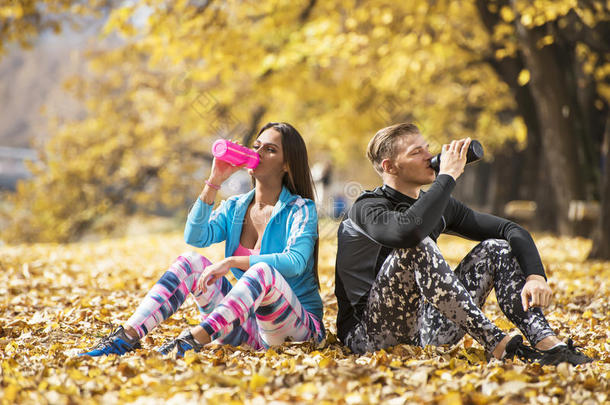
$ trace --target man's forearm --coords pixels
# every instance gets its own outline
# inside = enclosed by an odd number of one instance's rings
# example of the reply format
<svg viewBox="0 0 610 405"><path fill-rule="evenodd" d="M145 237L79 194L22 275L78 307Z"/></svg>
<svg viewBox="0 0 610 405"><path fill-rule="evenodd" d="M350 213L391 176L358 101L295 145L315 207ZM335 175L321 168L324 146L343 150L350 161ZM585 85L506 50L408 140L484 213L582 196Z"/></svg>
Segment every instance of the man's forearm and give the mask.
<svg viewBox="0 0 610 405"><path fill-rule="evenodd" d="M448 175L444 175L436 181L428 191L410 207L405 210L400 210L400 203L397 207L389 208L387 199L373 200L369 203L363 201L360 207L355 207L354 218L350 217L362 230L369 237L382 245L394 248L407 248L414 247L430 234L442 216L450 197L451 192L455 185L455 181Z"/></svg>

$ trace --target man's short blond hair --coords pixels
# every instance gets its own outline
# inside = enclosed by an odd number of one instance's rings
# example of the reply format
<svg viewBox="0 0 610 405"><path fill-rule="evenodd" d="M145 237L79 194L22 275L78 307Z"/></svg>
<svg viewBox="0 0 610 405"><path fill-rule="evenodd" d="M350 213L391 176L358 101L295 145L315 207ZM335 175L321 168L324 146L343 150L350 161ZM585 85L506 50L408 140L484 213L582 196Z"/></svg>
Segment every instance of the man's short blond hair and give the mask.
<svg viewBox="0 0 610 405"><path fill-rule="evenodd" d="M392 159L396 157L398 142L404 137L402 136L420 134L419 128L415 124L409 123L400 123L379 130L370 141L367 148L367 156L373 165L374 169L381 175L383 174L383 169L381 164L384 159Z"/></svg>

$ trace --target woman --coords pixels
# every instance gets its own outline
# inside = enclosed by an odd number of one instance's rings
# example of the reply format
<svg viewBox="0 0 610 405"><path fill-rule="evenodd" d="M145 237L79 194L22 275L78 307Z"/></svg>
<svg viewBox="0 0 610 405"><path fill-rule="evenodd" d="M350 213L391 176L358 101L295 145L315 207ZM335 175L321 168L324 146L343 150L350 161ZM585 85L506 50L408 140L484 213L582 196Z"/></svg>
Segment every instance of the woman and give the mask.
<svg viewBox="0 0 610 405"><path fill-rule="evenodd" d="M221 184L240 168L219 160L214 160L210 176L188 216L184 234L186 242L198 248L225 241L225 259L213 264L206 258L194 252L180 256L149 292L129 320L83 355L98 356L112 353L121 355L140 347L139 340L178 309L189 293L193 294L204 319L201 324L184 331L175 339L163 345L158 351L167 354L176 348L176 356L182 356L187 349L198 351L211 340L232 345L246 343L258 350L283 342L289 338L296 341L314 340L321 341L325 335L322 319L322 303L318 290L317 261L317 216L305 143L296 129L287 123L268 123L261 129L253 146L260 156L259 166L248 171L254 180L254 189L243 195L233 196L212 211L215 195ZM238 281L233 287L225 276L230 269Z"/></svg>

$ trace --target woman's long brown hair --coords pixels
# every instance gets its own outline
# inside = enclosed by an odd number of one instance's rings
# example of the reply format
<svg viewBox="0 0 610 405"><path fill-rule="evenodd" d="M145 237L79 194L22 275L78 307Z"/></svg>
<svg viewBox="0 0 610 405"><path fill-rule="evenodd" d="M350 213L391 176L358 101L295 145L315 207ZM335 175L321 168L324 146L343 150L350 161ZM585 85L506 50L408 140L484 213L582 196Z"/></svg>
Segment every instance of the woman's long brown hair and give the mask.
<svg viewBox="0 0 610 405"><path fill-rule="evenodd" d="M271 127L281 134L284 159L288 166L288 170L283 177L282 182L292 194L296 194L315 202L314 188L314 184L308 161L307 149L304 140L298 131L290 124L283 122L278 123L274 122L269 122L262 127L257 136ZM314 265L313 269L318 287L320 287L318 272L318 260L319 238L315 241L314 252Z"/></svg>

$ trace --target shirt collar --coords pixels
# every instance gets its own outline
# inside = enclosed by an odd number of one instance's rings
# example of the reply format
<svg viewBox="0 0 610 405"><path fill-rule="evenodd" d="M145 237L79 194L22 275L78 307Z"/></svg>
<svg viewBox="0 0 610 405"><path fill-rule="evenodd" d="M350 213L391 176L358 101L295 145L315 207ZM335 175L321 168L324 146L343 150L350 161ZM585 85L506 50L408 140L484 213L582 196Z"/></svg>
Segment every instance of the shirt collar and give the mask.
<svg viewBox="0 0 610 405"><path fill-rule="evenodd" d="M381 188L382 193L391 199L397 202L405 202L414 204L417 200L398 191L394 189L386 184L384 184ZM423 192L424 191L420 191L420 197Z"/></svg>
<svg viewBox="0 0 610 405"><path fill-rule="evenodd" d="M292 200L297 198L297 196L291 193L286 186L282 186L282 190L276 203L274 207L273 212L274 213L280 210L285 205ZM254 197L255 189L253 189L239 197L238 203L240 206L247 207L251 202Z"/></svg>

